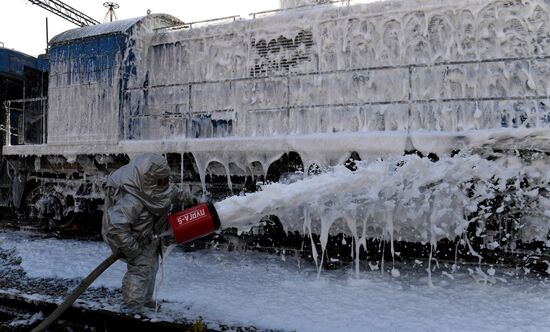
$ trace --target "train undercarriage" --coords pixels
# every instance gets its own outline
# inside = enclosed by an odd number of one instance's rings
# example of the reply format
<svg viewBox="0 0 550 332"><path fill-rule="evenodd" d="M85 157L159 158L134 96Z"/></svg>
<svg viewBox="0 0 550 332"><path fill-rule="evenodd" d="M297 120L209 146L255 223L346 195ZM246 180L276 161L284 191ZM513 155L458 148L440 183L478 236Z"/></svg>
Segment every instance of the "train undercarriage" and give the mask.
<svg viewBox="0 0 550 332"><path fill-rule="evenodd" d="M248 232L240 232L230 228L208 237L184 245L187 250L206 248L267 251L275 254L297 256L317 264L322 252L324 258L321 264L325 270L349 265L356 261L367 261L372 268L383 268L384 263L399 261L412 262L417 260L454 265L463 262L512 265L545 274L549 272L550 253L548 240L522 241L519 237L526 206L521 200L513 201L518 184L525 191L536 189L538 195L548 196L548 189L533 183L526 177L517 182L510 182L490 199L479 202L477 212L471 214L467 231L460 236L440 240L436 244L412 242L386 238L369 238L362 246L356 246L355 239L347 232L331 232L323 251L319 234L286 230L277 215L266 216ZM10 186L2 187L2 201L10 204L4 204L3 210L12 216L8 224L19 229L30 229L64 236L100 239L101 220L103 203L102 192L103 181L110 172L125 164L129 160L127 155L113 155L79 156L71 163L61 156L29 157L5 161L3 181L11 180ZM266 174L260 164L250 173L232 174L228 179L223 165L212 163L207 169L205 185L207 195L203 196L210 201L219 201L228 196L256 192L266 183L295 181L304 175L304 166L299 153L291 152L283 155L270 165ZM184 187L198 197L202 196L201 178L192 153L178 154L166 154L172 170L171 182L177 186ZM497 150L486 156L489 160L499 158L508 153L519 154L526 162L549 158L547 153L532 151L513 152ZM353 152L343 165L353 171L361 158ZM424 155L418 151L409 151L405 154L415 154L436 163L440 157L432 153ZM313 163L306 172L311 175L321 172L321 168Z"/></svg>

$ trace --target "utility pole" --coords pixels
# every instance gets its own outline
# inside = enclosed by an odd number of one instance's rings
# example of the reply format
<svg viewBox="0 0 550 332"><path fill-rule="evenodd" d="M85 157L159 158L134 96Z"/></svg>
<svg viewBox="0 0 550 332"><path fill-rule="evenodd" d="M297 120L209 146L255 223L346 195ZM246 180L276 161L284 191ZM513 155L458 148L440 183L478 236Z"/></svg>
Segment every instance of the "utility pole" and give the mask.
<svg viewBox="0 0 550 332"><path fill-rule="evenodd" d="M104 19L104 23L109 22L113 22L113 21L117 20L115 9L118 9L119 7L120 6L116 3L112 2L107 2L103 3L103 6L109 9Z"/></svg>
<svg viewBox="0 0 550 332"><path fill-rule="evenodd" d="M46 53L48 53L49 34L49 30L48 17L46 17L45 20L46 36Z"/></svg>

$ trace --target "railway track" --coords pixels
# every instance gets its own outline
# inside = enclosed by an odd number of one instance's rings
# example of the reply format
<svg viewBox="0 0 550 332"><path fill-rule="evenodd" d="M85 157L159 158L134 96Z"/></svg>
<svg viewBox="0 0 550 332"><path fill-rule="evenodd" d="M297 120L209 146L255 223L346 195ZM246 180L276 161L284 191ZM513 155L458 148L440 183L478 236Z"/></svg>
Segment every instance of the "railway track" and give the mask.
<svg viewBox="0 0 550 332"><path fill-rule="evenodd" d="M0 250L0 331L27 331L38 323L53 310L65 294L77 284L79 280L73 279L32 278L26 275L20 265L21 261L15 249ZM172 319L141 319L119 313L117 305L120 301L120 290L99 287L86 292L51 331L120 331L124 330L171 331L215 331L198 321L186 321L181 310L171 312L171 302L165 303L160 313L165 312ZM211 241L195 242L184 247L186 251L208 248L216 250L268 251L272 254L310 260L310 257L305 257L311 250L296 250L273 247L261 246L259 240L251 243L244 243L235 235L231 242L228 236L223 242ZM474 269L482 266L485 271L494 265L485 263L458 260L461 267ZM49 230L37 228L31 235L22 235L34 238L51 237ZM258 331L253 327L220 327L215 325L215 328L222 331ZM4 220L0 229L25 229ZM349 259L342 259L341 263L334 263L334 268L341 266L349 266ZM441 264L452 265L452 260L447 260L442 256L437 261ZM537 257L530 257L539 261L546 260L545 253L541 252ZM59 234L60 238L79 239L68 235ZM421 252L424 247L420 247L410 253ZM425 259L421 258L421 266L427 266ZM400 244L396 243L396 250L401 250ZM338 237L334 242L343 243ZM417 262L408 258L410 263ZM385 254L390 252L386 247ZM371 253L376 253L373 247ZM370 263L377 261L369 259Z"/></svg>
<svg viewBox="0 0 550 332"><path fill-rule="evenodd" d="M184 321L172 322L162 321L146 318L139 318L103 309L92 309L81 306L71 306L56 324L51 327L48 331L171 331L218 331L207 328L202 321L192 322ZM0 293L0 331L27 331L39 324L41 320L56 308L56 304L48 301L33 299L20 295Z"/></svg>
<svg viewBox="0 0 550 332"><path fill-rule="evenodd" d="M206 331L257 331L256 327L226 326L217 322L216 330L209 327L201 320L196 318L187 319L184 313L171 310L172 302L163 302L163 307L158 314L151 312L149 317L135 317L119 312L118 307L121 295L119 289L109 289L100 287L88 289L66 313L47 331L191 331L195 332ZM28 276L20 266L21 260L14 250L5 250L0 247L0 331L28 331L37 325L54 310L66 294L79 283L79 279L47 278L33 278ZM25 230L32 233L31 237L44 238L52 237L82 241L88 241L101 238L95 235L84 235L76 233L58 232L53 233L46 227L30 227L0 217L0 231Z"/></svg>

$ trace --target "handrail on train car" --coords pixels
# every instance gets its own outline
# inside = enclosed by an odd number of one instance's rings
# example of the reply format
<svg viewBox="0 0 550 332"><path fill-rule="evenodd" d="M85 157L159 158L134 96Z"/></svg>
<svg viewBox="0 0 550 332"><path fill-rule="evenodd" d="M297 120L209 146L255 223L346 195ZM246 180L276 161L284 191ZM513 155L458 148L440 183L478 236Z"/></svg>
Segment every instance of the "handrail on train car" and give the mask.
<svg viewBox="0 0 550 332"><path fill-rule="evenodd" d="M5 145L7 146L11 146L11 117L9 105L10 105L10 101L5 101L2 106L4 107L6 116L6 122L4 130L5 132Z"/></svg>
<svg viewBox="0 0 550 332"><path fill-rule="evenodd" d="M233 16L228 16L210 19L191 22L189 23L184 23L184 24L165 27L158 28L154 29L155 32L167 30L177 30L187 28L192 29L193 25L206 23L210 23L219 21L230 20L236 21L241 19L240 15L231 15Z"/></svg>
<svg viewBox="0 0 550 332"><path fill-rule="evenodd" d="M232 19L234 21L241 19L240 15L231 15L233 16L228 16L210 19L191 22L178 25L171 26L158 28L154 29L155 32L171 30L176 30L188 28L191 29L194 25L206 23L210 23L220 21L228 20ZM268 10L250 13L248 15L255 19L257 15L261 15L296 9L312 7L319 4L310 4L289 8ZM344 5L349 6L352 0L330 0L320 4L323 5L341 3Z"/></svg>
<svg viewBox="0 0 550 332"><path fill-rule="evenodd" d="M257 12L249 13L249 16L252 16L252 19L255 19L257 15L261 15L274 13L291 10L306 8L308 8L320 5L326 5L330 4L341 3L344 5L349 6L352 0L332 0L317 4L310 4L304 5L288 8L282 8Z"/></svg>
<svg viewBox="0 0 550 332"><path fill-rule="evenodd" d="M6 116L6 121L5 125L0 128L1 131L4 131L5 137L5 146L12 146L11 141L12 136L17 137L19 142L18 145L23 145L26 143L24 141L25 137L20 133L25 131L24 122L19 124L22 125L22 129L16 133L18 134L12 133L11 118L11 114L12 110L22 112L25 110L22 108L18 108L12 107L12 103L19 103L23 104L27 102L42 102L47 101L48 97L38 97L36 98L32 98L12 100L7 100L2 103L2 107L4 108ZM45 123L43 123L42 134L42 144L46 144L45 127ZM41 105L43 119L45 120L46 116L46 112L45 105Z"/></svg>

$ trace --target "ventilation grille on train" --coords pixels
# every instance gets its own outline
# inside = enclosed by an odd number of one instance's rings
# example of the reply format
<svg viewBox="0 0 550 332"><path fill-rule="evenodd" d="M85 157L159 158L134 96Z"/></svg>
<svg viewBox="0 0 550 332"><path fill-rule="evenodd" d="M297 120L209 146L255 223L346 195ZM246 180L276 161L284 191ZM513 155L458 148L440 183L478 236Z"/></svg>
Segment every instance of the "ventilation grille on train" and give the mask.
<svg viewBox="0 0 550 332"><path fill-rule="evenodd" d="M264 76L272 74L288 72L293 68L305 62L311 62L311 52L313 44L313 37L311 31L302 30L293 38L289 38L282 36L268 40L264 39L252 39L251 46L252 67L250 69L250 76Z"/></svg>

